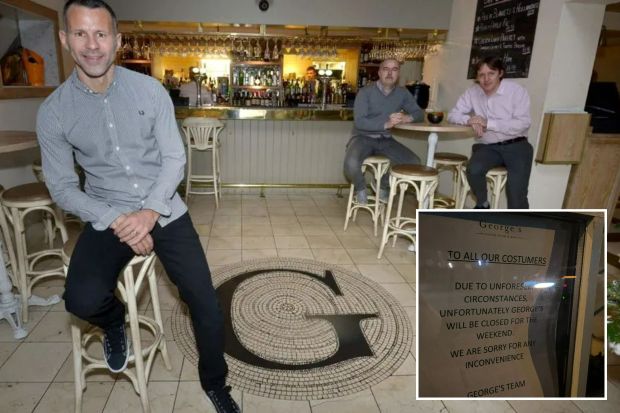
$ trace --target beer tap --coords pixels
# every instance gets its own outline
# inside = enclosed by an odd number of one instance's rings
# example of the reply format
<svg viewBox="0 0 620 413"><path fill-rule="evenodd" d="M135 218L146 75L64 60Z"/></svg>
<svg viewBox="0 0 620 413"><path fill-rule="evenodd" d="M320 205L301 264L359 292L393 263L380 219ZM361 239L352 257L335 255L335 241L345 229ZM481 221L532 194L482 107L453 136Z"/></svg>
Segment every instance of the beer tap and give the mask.
<svg viewBox="0 0 620 413"><path fill-rule="evenodd" d="M326 104L327 93L328 91L327 85L332 76L333 73L331 69L322 69L318 70L319 79L321 80L323 87L321 110L325 110Z"/></svg>
<svg viewBox="0 0 620 413"><path fill-rule="evenodd" d="M193 78L196 84L197 92L196 101L195 103L196 107L202 107L202 83L207 77L206 68L201 68L196 67L192 68Z"/></svg>

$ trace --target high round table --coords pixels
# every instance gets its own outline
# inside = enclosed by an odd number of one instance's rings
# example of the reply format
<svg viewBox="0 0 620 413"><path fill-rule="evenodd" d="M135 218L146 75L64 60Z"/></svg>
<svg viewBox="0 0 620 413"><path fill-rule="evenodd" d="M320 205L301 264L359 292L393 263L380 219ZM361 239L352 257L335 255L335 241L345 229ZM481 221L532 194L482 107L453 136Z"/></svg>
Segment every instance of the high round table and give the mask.
<svg viewBox="0 0 620 413"><path fill-rule="evenodd" d="M434 124L423 122L417 122L415 123L404 123L394 126L395 129L423 132L429 132L428 139L427 159L426 166L433 167L435 153L439 137L438 133L462 133L460 134L470 133L470 135L465 137L470 137L474 130L469 126L446 123ZM415 251L413 242L409 247L408 250L412 252ZM423 208L428 208L428 200L423 201Z"/></svg>
<svg viewBox="0 0 620 413"><path fill-rule="evenodd" d="M471 137L473 133L473 129L469 126L460 125L447 123L433 124L422 122L415 123L404 123L394 126L395 129L423 132L429 132L428 139L428 149L426 166L433 167L434 156L439 138L439 133L443 134L452 133L469 133L470 135L464 137Z"/></svg>
<svg viewBox="0 0 620 413"><path fill-rule="evenodd" d="M21 323L21 309L19 300L15 299L12 290L12 284L6 271L6 267L2 250L2 241L0 238L0 320L7 319L13 330L14 338L19 339L24 338L27 334ZM0 131L0 154L5 153L10 153L27 149L36 148L38 144L35 132L21 131ZM0 213L5 213L1 210Z"/></svg>

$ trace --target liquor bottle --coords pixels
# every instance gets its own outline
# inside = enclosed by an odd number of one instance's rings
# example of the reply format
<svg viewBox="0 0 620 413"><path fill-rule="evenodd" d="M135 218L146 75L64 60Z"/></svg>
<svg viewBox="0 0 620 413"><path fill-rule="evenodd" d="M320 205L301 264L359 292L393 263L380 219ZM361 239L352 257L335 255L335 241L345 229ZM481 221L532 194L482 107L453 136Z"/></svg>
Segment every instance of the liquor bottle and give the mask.
<svg viewBox="0 0 620 413"><path fill-rule="evenodd" d="M241 68L239 69L238 70L238 75L236 85L244 85L244 72L242 68Z"/></svg>
<svg viewBox="0 0 620 413"><path fill-rule="evenodd" d="M272 72L272 85L275 86L279 86L280 82L280 74L279 69L276 69L275 72L276 73Z"/></svg>

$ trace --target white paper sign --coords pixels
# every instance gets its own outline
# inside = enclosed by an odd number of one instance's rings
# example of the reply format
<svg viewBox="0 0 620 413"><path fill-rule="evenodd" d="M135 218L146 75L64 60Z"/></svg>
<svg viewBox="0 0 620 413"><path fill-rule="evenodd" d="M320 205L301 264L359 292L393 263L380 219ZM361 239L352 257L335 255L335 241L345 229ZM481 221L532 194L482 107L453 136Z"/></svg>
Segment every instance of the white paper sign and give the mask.
<svg viewBox="0 0 620 413"><path fill-rule="evenodd" d="M563 285L562 274L549 274L549 266L555 235L554 230L463 219L430 214L421 214L418 224L419 244L419 391L419 397L537 397L558 395L558 387L555 332Z"/></svg>

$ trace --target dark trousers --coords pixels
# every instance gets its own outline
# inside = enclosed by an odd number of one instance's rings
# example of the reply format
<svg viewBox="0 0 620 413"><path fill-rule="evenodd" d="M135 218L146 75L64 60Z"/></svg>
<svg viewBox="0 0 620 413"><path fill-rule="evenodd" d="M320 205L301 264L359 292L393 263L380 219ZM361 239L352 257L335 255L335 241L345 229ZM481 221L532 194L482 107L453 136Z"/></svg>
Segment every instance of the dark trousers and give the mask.
<svg viewBox="0 0 620 413"><path fill-rule="evenodd" d="M529 209L527 196L533 156L533 148L529 142L525 140L505 145L473 144L472 154L468 164L466 173L469 184L477 200L477 205L481 205L487 201L487 186L486 175L488 171L494 167L505 166L507 170L507 181L506 185L507 205L509 209Z"/></svg>
<svg viewBox="0 0 620 413"><path fill-rule="evenodd" d="M210 272L203 249L188 213L163 227L157 224L151 233L154 241L154 250L171 280L178 288L181 298L188 306L194 329L199 356L199 364L198 369L202 387L206 390L224 386L228 369L224 357L224 329L223 318L212 283ZM111 229L100 231L94 230L88 223L78 240L71 258L65 288L64 298L67 311L103 329L124 323L125 311L123 303L115 296L116 283L120 272L135 254L128 245L120 242Z"/></svg>
<svg viewBox="0 0 620 413"><path fill-rule="evenodd" d="M391 137L387 138L373 138L365 136L353 136L347 144L344 162L344 173L347 179L353 183L355 192L358 192L366 188L366 182L361 171L361 167L363 162L367 157L375 155L381 155L387 157L390 161L390 166L394 166L404 164L420 164L420 158L408 148ZM389 180L389 172L383 176L381 183L382 188L387 189Z"/></svg>

